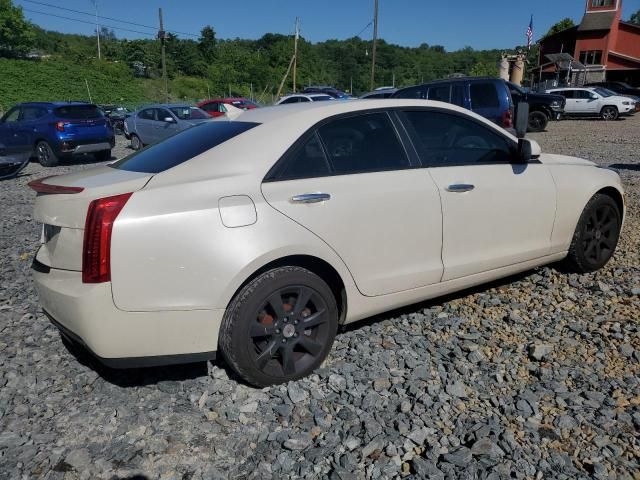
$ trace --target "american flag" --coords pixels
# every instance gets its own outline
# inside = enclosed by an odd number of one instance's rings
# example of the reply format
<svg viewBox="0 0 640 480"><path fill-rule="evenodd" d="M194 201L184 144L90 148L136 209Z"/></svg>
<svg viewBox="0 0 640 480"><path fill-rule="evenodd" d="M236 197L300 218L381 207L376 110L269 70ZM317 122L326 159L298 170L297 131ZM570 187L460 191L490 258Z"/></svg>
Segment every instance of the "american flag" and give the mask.
<svg viewBox="0 0 640 480"><path fill-rule="evenodd" d="M527 30L526 34L527 38L527 48L530 50L532 44L533 34L533 16L531 15L530 23Z"/></svg>

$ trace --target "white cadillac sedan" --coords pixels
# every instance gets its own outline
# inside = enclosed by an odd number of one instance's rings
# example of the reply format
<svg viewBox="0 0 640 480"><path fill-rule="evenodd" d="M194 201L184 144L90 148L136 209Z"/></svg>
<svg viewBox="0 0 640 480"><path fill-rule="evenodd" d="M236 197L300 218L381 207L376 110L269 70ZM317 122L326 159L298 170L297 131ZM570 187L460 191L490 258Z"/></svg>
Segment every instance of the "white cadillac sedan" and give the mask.
<svg viewBox="0 0 640 480"><path fill-rule="evenodd" d="M261 386L297 379L312 372L327 357L339 325L560 260L578 272L594 271L605 265L616 249L625 211L622 185L617 173L578 158L542 153L536 142L518 139L478 115L449 104L422 100L372 100L365 102L323 102L250 110L233 119L202 124L111 164L73 174L34 181L36 219L43 223L42 244L34 261L33 273L44 311L67 338L81 343L105 364L116 367L157 365L209 359L219 350L230 365L249 383Z"/></svg>

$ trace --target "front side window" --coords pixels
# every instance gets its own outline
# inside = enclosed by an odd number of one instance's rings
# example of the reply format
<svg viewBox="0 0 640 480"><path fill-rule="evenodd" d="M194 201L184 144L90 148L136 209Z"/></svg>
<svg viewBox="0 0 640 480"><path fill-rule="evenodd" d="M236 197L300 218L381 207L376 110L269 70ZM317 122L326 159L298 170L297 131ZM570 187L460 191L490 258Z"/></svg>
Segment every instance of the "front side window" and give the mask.
<svg viewBox="0 0 640 480"><path fill-rule="evenodd" d="M411 87L400 90L393 95L393 98L412 99L426 99L426 95L427 87L420 85Z"/></svg>
<svg viewBox="0 0 640 480"><path fill-rule="evenodd" d="M442 112L421 110L403 112L402 117L410 133L423 162L426 166L435 167L488 164L493 163L507 163L511 161L512 155L512 142L498 133L479 123L461 116Z"/></svg>
<svg viewBox="0 0 640 480"><path fill-rule="evenodd" d="M496 88L493 83L473 83L470 87L472 109L491 108L498 108L500 104Z"/></svg>
<svg viewBox="0 0 640 480"><path fill-rule="evenodd" d="M219 110L218 103L209 103L207 104L206 104L201 107L202 109L203 110L207 112L218 112Z"/></svg>
<svg viewBox="0 0 640 480"><path fill-rule="evenodd" d="M429 100L439 101L449 103L450 101L450 85L440 85L438 86L433 86L429 88L428 95Z"/></svg>
<svg viewBox="0 0 640 480"><path fill-rule="evenodd" d="M14 123L18 121L20 114L20 108L18 107L14 107L13 109L9 110L9 112L3 117L2 122L5 123Z"/></svg>
<svg viewBox="0 0 640 480"><path fill-rule="evenodd" d="M334 120L319 128L318 132L325 148L333 174L349 174L410 168L410 163L391 121L386 113L372 113Z"/></svg>

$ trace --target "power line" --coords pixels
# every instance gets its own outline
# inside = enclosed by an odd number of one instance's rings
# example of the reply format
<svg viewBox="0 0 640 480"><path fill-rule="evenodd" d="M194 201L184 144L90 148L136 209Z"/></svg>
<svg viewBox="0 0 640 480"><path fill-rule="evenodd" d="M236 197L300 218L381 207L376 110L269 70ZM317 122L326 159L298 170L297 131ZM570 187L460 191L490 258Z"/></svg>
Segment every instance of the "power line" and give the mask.
<svg viewBox="0 0 640 480"><path fill-rule="evenodd" d="M22 0L22 1L43 6L54 8L58 10L62 10L78 14L86 15L94 17L94 13L87 12L68 8L60 7L60 6L44 2L40 2L35 0ZM149 29L156 31L157 27L142 24L105 16L100 16L101 19L105 19L121 23ZM171 33L190 36L198 38L200 36L195 34L190 33L170 30L166 30ZM138 33L141 33L132 30L128 30Z"/></svg>
<svg viewBox="0 0 640 480"><path fill-rule="evenodd" d="M72 18L45 12L24 8L22 9L27 12L46 15L66 20L78 22L95 26L95 23L91 21L87 21L79 19ZM101 24L101 26L109 28L114 30L131 32L149 36L154 37L157 35L147 32L143 32L109 25Z"/></svg>
<svg viewBox="0 0 640 480"><path fill-rule="evenodd" d="M358 37L373 24L373 20L371 20L361 31L357 33L354 37Z"/></svg>

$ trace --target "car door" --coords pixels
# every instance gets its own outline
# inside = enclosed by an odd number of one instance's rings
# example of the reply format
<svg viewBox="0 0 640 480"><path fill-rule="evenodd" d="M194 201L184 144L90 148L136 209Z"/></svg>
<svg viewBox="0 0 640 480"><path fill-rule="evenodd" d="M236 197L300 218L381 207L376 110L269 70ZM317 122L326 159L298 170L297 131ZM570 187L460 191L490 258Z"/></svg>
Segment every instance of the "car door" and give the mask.
<svg viewBox="0 0 640 480"><path fill-rule="evenodd" d="M137 134L144 145L155 143L154 137L153 124L156 117L155 108L147 108L142 110L137 114L135 124L135 132L130 132Z"/></svg>
<svg viewBox="0 0 640 480"><path fill-rule="evenodd" d="M22 110L20 120L17 125L17 129L22 137L24 151L32 152L36 137L46 131L47 125L42 120L48 113L47 109L41 106L30 105L22 106Z"/></svg>
<svg viewBox="0 0 640 480"><path fill-rule="evenodd" d="M581 95L580 90L571 89L563 90L562 94L566 97L565 113L576 115L585 115L588 111L586 103L587 103L587 99Z"/></svg>
<svg viewBox="0 0 640 480"><path fill-rule="evenodd" d="M179 131L180 127L178 124L178 120L168 109L162 108L157 108L156 115L157 120L154 121L155 142L161 141L173 135ZM173 121L166 121L170 118Z"/></svg>
<svg viewBox="0 0 640 480"><path fill-rule="evenodd" d="M0 155L6 156L10 155L14 155L20 151L20 147L24 140L18 132L18 123L20 119L20 106L14 107L6 113L0 122Z"/></svg>
<svg viewBox="0 0 640 480"><path fill-rule="evenodd" d="M551 235L555 216L556 194L554 182L546 166L536 160L526 164L512 163L516 152L516 142L498 129L462 114L441 110L409 110L401 113L401 117L425 166L436 184L441 195L443 218L443 241L442 256L444 267L443 281L450 280L532 260L549 254Z"/></svg>
<svg viewBox="0 0 640 480"><path fill-rule="evenodd" d="M263 195L271 206L317 235L342 258L352 274L358 288L364 295L373 296L402 291L439 282L443 271L441 256L442 221L438 189L426 170L414 168L416 157L411 162L389 114L379 111L331 118L319 127L308 132L288 151L267 176L262 186Z"/></svg>
<svg viewBox="0 0 640 480"><path fill-rule="evenodd" d="M597 94L593 92L585 90L577 90L577 95L582 102L581 105L585 114L595 114L600 112L602 104L602 98Z"/></svg>

